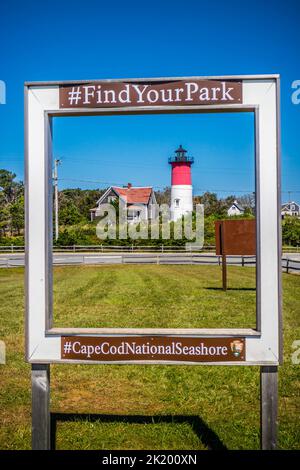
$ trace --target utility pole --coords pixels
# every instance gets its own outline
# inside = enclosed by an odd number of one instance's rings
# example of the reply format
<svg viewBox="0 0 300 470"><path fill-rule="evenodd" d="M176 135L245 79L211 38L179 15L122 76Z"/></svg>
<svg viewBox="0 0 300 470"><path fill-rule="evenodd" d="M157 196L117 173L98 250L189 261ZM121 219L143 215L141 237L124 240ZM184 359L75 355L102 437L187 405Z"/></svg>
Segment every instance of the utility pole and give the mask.
<svg viewBox="0 0 300 470"><path fill-rule="evenodd" d="M55 158L54 163L53 179L54 185L55 207L55 240L57 241L59 234L58 214L58 166L58 165L62 164L60 159L56 159Z"/></svg>

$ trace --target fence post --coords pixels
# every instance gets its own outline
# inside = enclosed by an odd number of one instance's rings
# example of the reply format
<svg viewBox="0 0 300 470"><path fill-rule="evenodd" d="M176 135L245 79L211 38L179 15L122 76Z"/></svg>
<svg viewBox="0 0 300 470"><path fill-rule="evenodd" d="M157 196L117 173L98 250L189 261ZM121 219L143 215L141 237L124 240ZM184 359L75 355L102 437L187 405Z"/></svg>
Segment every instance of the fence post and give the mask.
<svg viewBox="0 0 300 470"><path fill-rule="evenodd" d="M13 248L14 248L12 243L11 248L11 252L13 253L14 252Z"/></svg>
<svg viewBox="0 0 300 470"><path fill-rule="evenodd" d="M242 256L242 267L244 267L244 256Z"/></svg>
<svg viewBox="0 0 300 470"><path fill-rule="evenodd" d="M286 273L289 273L289 258L287 258L286 262L287 260L286 267Z"/></svg>

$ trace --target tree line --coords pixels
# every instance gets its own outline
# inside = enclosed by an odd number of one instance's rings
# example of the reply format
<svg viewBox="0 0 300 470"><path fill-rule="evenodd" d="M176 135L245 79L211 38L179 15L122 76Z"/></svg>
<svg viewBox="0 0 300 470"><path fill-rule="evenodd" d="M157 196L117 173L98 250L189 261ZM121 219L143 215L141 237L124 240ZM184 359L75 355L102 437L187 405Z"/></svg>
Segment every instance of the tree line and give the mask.
<svg viewBox="0 0 300 470"><path fill-rule="evenodd" d="M24 228L24 186L22 182L15 181L16 175L13 173L3 169L0 169L0 238L5 238L6 236L21 235Z"/></svg>
<svg viewBox="0 0 300 470"><path fill-rule="evenodd" d="M58 192L59 216L59 238L57 243L62 245L83 244L98 244L102 242L96 237L95 225L98 221L90 222L90 209L94 207L97 201L107 189L77 189L64 189ZM0 244L24 244L24 185L22 181L17 181L14 173L4 169L0 169ZM205 213L205 245L214 244L214 224L215 220L228 217L227 210L235 200L245 209L243 217L253 217L255 213L255 203L254 194L247 194L240 197L230 196L221 199L214 193L208 191L203 194L194 197L194 203L203 204ZM282 222L282 231L283 245L300 246L300 219L293 217L286 217ZM171 188L167 187L162 190L155 192L158 205L170 204ZM132 243L130 240L108 240L107 243L124 244ZM164 240L163 243L178 244L185 243L185 239L181 241L172 239L168 241ZM162 243L162 240L155 241L150 239L147 243ZM145 244L146 240L141 240L134 243Z"/></svg>

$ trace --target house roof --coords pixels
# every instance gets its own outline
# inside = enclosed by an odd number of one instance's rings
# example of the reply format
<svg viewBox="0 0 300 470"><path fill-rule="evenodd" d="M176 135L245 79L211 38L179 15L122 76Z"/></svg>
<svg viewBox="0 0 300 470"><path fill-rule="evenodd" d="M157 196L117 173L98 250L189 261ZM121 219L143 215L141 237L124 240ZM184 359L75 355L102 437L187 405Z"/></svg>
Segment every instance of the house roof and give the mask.
<svg viewBox="0 0 300 470"><path fill-rule="evenodd" d="M229 207L232 208L234 206L239 210L242 212L244 212L245 209L240 205L236 202L238 201L234 201L232 205Z"/></svg>
<svg viewBox="0 0 300 470"><path fill-rule="evenodd" d="M127 199L127 204L137 204L139 203L144 204L148 204L152 191L152 187L129 187L131 188L125 187L119 187L113 186L112 188L117 194L119 196Z"/></svg>
<svg viewBox="0 0 300 470"><path fill-rule="evenodd" d="M294 201L290 201L290 202L285 203L281 205L281 209L283 210L288 208L289 211L290 205L294 205L298 207L299 207L299 204Z"/></svg>

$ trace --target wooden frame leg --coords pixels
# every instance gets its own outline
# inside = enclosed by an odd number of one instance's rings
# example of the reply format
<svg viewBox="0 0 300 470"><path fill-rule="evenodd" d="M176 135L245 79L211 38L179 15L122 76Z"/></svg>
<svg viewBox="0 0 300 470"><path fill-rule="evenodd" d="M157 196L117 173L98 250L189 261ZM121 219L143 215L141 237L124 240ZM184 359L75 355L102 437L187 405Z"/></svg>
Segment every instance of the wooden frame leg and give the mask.
<svg viewBox="0 0 300 470"><path fill-rule="evenodd" d="M50 364L33 364L31 373L32 383L32 450L50 450Z"/></svg>
<svg viewBox="0 0 300 470"><path fill-rule="evenodd" d="M277 430L278 408L278 366L261 366L260 371L261 397L261 450L272 450L276 449L277 439Z"/></svg>

